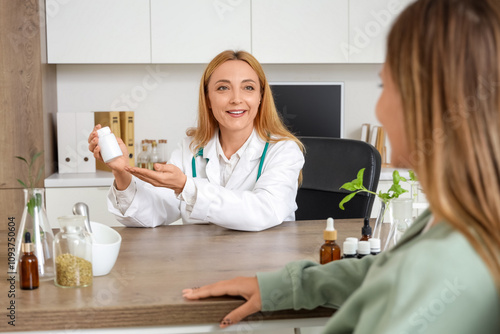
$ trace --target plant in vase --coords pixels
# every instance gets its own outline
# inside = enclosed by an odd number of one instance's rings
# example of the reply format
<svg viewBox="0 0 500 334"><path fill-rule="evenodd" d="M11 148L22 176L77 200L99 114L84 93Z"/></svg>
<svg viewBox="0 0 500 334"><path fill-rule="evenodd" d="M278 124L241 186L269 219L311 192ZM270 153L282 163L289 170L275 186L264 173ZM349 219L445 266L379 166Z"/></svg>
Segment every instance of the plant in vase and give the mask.
<svg viewBox="0 0 500 334"><path fill-rule="evenodd" d="M44 192L44 188L37 188L35 187L42 177L44 170L44 163L37 163L38 159L42 156L43 151L34 154L30 157L29 161L20 155L15 157L23 162L28 170L28 176L26 182L19 179L16 180L23 186L25 201L21 222L18 229L18 234L16 240L16 269L20 258L21 244L26 232L30 232L34 246L34 253L37 258L39 267L39 276L40 280L54 279L52 242L54 237L45 211Z"/></svg>
<svg viewBox="0 0 500 334"><path fill-rule="evenodd" d="M339 209L345 210L344 205L352 199L357 194L361 192L366 192L375 195L381 202L381 208L376 220L375 226L373 230L373 236L379 238L380 238L380 230L379 225L383 222L387 208L389 208L390 200L397 198L404 193L409 192L400 185L401 180L407 182L407 179L401 176L397 170L394 170L392 175L393 183L386 193L381 191L378 193L368 190L363 184L364 168L359 170L356 179L346 183L341 186L340 189L345 189L352 192L343 198L339 205ZM410 175L414 175L413 171Z"/></svg>

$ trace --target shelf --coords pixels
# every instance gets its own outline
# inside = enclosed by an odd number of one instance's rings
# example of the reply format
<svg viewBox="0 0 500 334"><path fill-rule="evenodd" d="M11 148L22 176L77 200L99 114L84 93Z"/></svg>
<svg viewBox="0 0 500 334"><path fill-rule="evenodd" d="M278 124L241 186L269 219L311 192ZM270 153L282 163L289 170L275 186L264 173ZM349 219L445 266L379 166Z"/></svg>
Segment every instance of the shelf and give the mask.
<svg viewBox="0 0 500 334"><path fill-rule="evenodd" d="M62 174L56 173L46 178L44 182L45 188L59 188L82 187L107 187L111 186L114 180L113 174L111 172L103 171L97 171L94 173L68 173Z"/></svg>

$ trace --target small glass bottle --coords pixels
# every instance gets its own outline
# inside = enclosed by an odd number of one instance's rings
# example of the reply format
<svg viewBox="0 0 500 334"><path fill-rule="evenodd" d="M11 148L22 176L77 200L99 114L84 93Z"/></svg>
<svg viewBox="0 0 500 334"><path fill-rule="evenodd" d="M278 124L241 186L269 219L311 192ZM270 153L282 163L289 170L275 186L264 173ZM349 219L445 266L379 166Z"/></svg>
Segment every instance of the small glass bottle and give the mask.
<svg viewBox="0 0 500 334"><path fill-rule="evenodd" d="M370 225L369 224L369 218L365 218L364 220L364 224L362 228L362 236L360 239L360 241L368 241L372 236L372 229Z"/></svg>
<svg viewBox="0 0 500 334"><path fill-rule="evenodd" d="M92 267L92 240L90 235L85 229L84 224L85 216L73 215L75 216L67 216L59 217L58 220L62 230L57 234L54 240L54 251L56 274L54 281L56 286L63 287L84 287L92 285L93 276Z"/></svg>
<svg viewBox="0 0 500 334"><path fill-rule="evenodd" d="M344 240L347 242L353 242L355 245L355 249L357 254L358 246L358 242L359 242L358 238L353 237L349 237Z"/></svg>
<svg viewBox="0 0 500 334"><path fill-rule="evenodd" d="M343 259L352 258L357 258L357 243L355 243L351 241L344 241L343 246Z"/></svg>
<svg viewBox="0 0 500 334"><path fill-rule="evenodd" d="M152 142L152 146L151 151L149 155L148 164L148 169L153 170L154 170L154 164L159 162L159 157L157 149L157 144L156 140L153 140Z"/></svg>
<svg viewBox="0 0 500 334"><path fill-rule="evenodd" d="M381 243L380 239L376 238L370 238L369 242L370 244L370 251L371 255L376 255L380 253L381 249Z"/></svg>
<svg viewBox="0 0 500 334"><path fill-rule="evenodd" d="M323 233L325 243L321 246L320 251L320 264L325 264L335 260L339 260L341 257L341 252L340 248L336 243L337 236L337 232L334 228L334 222L333 218L327 218L327 226Z"/></svg>
<svg viewBox="0 0 500 334"><path fill-rule="evenodd" d="M123 155L123 154L115 136L111 131L109 127L105 127L98 130L97 131L99 139L98 146L99 144L101 155L105 163L107 163Z"/></svg>
<svg viewBox="0 0 500 334"><path fill-rule="evenodd" d="M31 237L30 232L25 232L25 241L21 246L23 255L20 259L19 264L20 284L20 288L24 290L31 290L39 288L39 275L38 262L37 258L34 254L34 245L31 241Z"/></svg>
<svg viewBox="0 0 500 334"><path fill-rule="evenodd" d="M369 241L360 241L358 244L358 254L357 256L359 259L364 257L365 256L370 255L370 250L371 252Z"/></svg>
<svg viewBox="0 0 500 334"><path fill-rule="evenodd" d="M143 168L147 168L148 166L148 161L147 144L143 143L142 146L142 150L137 157L137 167Z"/></svg>
<svg viewBox="0 0 500 334"><path fill-rule="evenodd" d="M162 163L166 163L168 159L167 152L167 140L165 139L160 139L159 142L158 146L159 156L159 162Z"/></svg>

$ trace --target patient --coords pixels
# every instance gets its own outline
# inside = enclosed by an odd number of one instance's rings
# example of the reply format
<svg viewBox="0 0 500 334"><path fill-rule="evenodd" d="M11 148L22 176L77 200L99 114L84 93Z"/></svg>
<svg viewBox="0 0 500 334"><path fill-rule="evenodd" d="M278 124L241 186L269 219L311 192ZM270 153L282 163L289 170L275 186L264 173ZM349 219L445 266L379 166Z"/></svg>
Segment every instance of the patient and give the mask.
<svg viewBox="0 0 500 334"><path fill-rule="evenodd" d="M399 167L415 169L431 208L418 218L395 247L376 256L336 261L322 266L310 261L292 262L279 272L260 273L255 277L238 278L183 291L184 298L195 299L224 295L241 295L248 301L225 316L220 325L223 329L258 311L271 311L285 309L311 309L321 306L339 309L324 327L324 333L500 333L500 33L500 0L419 0L409 6L396 21L388 37L387 58L380 75L384 86L376 110L377 117L386 130L392 145L392 161Z"/></svg>

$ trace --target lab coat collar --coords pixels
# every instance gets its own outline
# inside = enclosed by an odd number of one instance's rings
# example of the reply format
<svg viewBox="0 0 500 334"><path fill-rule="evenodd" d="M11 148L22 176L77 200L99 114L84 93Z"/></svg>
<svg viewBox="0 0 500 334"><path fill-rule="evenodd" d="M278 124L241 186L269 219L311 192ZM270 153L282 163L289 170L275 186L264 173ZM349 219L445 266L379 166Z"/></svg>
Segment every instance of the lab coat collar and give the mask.
<svg viewBox="0 0 500 334"><path fill-rule="evenodd" d="M244 159L249 161L261 158L263 151L266 142L260 137L254 128L249 138L249 142L247 147L243 155L240 159ZM209 159L209 161L214 159L218 159L216 145L217 147L218 133L219 129L216 129L215 134L206 145L203 150L203 158Z"/></svg>

